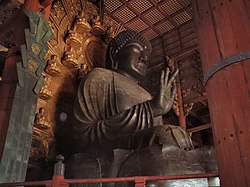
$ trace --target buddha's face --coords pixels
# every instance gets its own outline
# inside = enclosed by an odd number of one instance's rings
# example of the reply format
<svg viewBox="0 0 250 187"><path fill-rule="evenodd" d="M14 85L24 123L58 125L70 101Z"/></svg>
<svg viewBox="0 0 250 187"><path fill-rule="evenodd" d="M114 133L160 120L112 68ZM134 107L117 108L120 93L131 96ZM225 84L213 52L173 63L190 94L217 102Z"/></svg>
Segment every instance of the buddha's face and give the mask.
<svg viewBox="0 0 250 187"><path fill-rule="evenodd" d="M147 50L144 49L146 48L137 43L130 43L121 49L116 56L116 61L118 62L118 66L117 69L122 71L126 73L134 78L138 80L146 75L148 63L148 57Z"/></svg>

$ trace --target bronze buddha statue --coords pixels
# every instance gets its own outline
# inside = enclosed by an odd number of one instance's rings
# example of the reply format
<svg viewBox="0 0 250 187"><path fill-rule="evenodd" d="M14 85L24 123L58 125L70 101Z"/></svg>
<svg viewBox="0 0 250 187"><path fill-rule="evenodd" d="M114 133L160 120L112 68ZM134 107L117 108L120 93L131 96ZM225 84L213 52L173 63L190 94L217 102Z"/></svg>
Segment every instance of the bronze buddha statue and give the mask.
<svg viewBox="0 0 250 187"><path fill-rule="evenodd" d="M200 150L188 151L184 149L193 148L191 140L183 128L178 126L164 125L161 117L168 112L173 104L175 93L173 82L178 72L171 73L168 68L162 72L160 82L160 88L157 96L153 97L143 88L138 84L138 80L142 78L146 75L148 62L148 57L151 52L151 46L147 39L139 33L131 30L127 30L122 32L112 39L108 46L106 54L106 68L94 68L87 73L81 80L75 102L74 111L75 115L79 122L74 124L74 137L77 142L75 143L76 149L73 155L66 164L67 178L96 178L103 177L159 175L200 172L206 172L195 156ZM122 184L118 183L116 186L135 186L134 184L126 183ZM156 182L150 182L150 186L159 186L163 185ZM107 186L115 186L115 184L107 184ZM164 186L172 186L165 183ZM101 186L97 184L93 186Z"/></svg>
<svg viewBox="0 0 250 187"><path fill-rule="evenodd" d="M107 50L106 68L94 68L81 80L78 91L74 109L75 115L81 124L75 126L76 132L83 136L84 141L93 142L116 138L123 135L139 131L150 127L162 125L162 115L166 113L170 110L174 100L175 90L172 83L178 71L171 74L169 69L162 71L161 80L161 86L157 97L153 98L149 93L138 84L138 80L142 78L146 75L149 58L151 51L151 45L145 37L139 33L131 30L127 30L118 34L109 44Z"/></svg>

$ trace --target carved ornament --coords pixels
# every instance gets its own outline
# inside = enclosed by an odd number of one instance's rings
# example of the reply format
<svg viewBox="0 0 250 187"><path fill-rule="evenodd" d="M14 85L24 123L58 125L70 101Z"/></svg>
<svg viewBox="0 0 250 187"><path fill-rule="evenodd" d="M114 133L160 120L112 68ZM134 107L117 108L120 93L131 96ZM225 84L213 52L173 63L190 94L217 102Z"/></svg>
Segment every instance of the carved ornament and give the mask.
<svg viewBox="0 0 250 187"><path fill-rule="evenodd" d="M39 94L39 98L44 99L42 100L47 100L51 99L52 95L52 91L50 90L49 89L47 84L45 83L42 88Z"/></svg>
<svg viewBox="0 0 250 187"><path fill-rule="evenodd" d="M30 157L31 157L33 161L37 160L41 158L48 158L49 156L49 148L50 144L54 141L54 135L52 129L51 123L47 118L45 112L45 110L42 106L37 113L36 113L33 130L32 145L30 153Z"/></svg>
<svg viewBox="0 0 250 187"><path fill-rule="evenodd" d="M50 145L55 139L53 134L53 130L61 121L55 117L55 112L51 107L55 105L55 101L61 91L62 86L59 85L65 80L74 84L75 80L85 76L87 72L95 66L102 66L102 58L104 60L106 43L115 35L113 31L113 22L106 16L102 23L98 15L98 8L93 4L89 2L80 0L56 0L52 3L50 16L48 20L49 25L54 35L48 42L48 46L49 50L45 57L45 61L47 61L47 65L43 74L45 81L43 86L39 94L39 99L37 105L37 111L42 107L49 113L52 121L50 121L46 115L40 118L36 119L33 130L34 132L30 157L31 161L34 160L47 158L50 149ZM38 54L42 51L40 49L35 42L32 46L32 52ZM35 63L31 63L30 67L35 73Z"/></svg>
<svg viewBox="0 0 250 187"><path fill-rule="evenodd" d="M35 73L35 72L37 68L38 67L36 62L34 60L30 59L29 61L28 59L28 68L31 72Z"/></svg>
<svg viewBox="0 0 250 187"><path fill-rule="evenodd" d="M73 48L74 47L69 47L69 48L64 54L62 62L66 67L71 68L77 68L79 66L78 61L78 56L76 52Z"/></svg>
<svg viewBox="0 0 250 187"><path fill-rule="evenodd" d="M76 20L74 24L73 29L79 33L82 33L80 34L87 32L89 32L91 29L91 27L87 20L86 16L85 15L84 11L80 11L77 17L76 16Z"/></svg>
<svg viewBox="0 0 250 187"><path fill-rule="evenodd" d="M76 31L74 30L70 30L68 33L68 35L66 39L66 44L70 45L69 46L77 48L81 46L83 42L83 36Z"/></svg>
<svg viewBox="0 0 250 187"><path fill-rule="evenodd" d="M100 16L96 15L95 15L91 21L92 29L91 28L91 33L95 36L101 36L104 32L103 26L102 25L100 21Z"/></svg>
<svg viewBox="0 0 250 187"><path fill-rule="evenodd" d="M180 115L179 106L179 102L175 99L173 103L172 107L176 115L179 116Z"/></svg>
<svg viewBox="0 0 250 187"><path fill-rule="evenodd" d="M60 75L60 70L58 66L58 65L60 61L60 60L56 55L52 55L51 57L47 62L47 66L45 70L45 72L52 76L53 77Z"/></svg>
<svg viewBox="0 0 250 187"><path fill-rule="evenodd" d="M44 112L44 108L42 106L39 110L38 114L37 112L35 118L35 122L34 126L39 129L41 130L48 129L51 127L50 124L50 122L46 120L46 117Z"/></svg>
<svg viewBox="0 0 250 187"><path fill-rule="evenodd" d="M31 47L33 53L37 55L39 54L41 50L41 46L39 44L35 43L33 43Z"/></svg>
<svg viewBox="0 0 250 187"><path fill-rule="evenodd" d="M188 104L184 104L184 115L187 116L188 116L189 112L192 110L194 103L186 103Z"/></svg>
<svg viewBox="0 0 250 187"><path fill-rule="evenodd" d="M49 156L49 148L50 144L54 141L54 137L53 133L50 129L46 130L41 130L38 128L34 127L33 128L32 146L31 148L30 155L30 156L33 160L37 160L41 158L48 158Z"/></svg>

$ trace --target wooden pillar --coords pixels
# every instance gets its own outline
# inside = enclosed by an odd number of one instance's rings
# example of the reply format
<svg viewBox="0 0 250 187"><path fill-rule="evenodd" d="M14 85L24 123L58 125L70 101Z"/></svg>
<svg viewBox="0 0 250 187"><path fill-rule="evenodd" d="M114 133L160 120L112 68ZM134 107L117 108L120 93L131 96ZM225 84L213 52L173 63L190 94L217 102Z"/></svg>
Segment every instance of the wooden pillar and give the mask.
<svg viewBox="0 0 250 187"><path fill-rule="evenodd" d="M201 59L203 71L206 82L206 89L213 131L217 153L219 172L222 187L236 186L239 187L250 187L250 95L250 11L249 6L250 2L246 0L193 0L193 4L198 30L198 35ZM223 67L226 63L228 67ZM237 58L230 58L233 56Z"/></svg>
<svg viewBox="0 0 250 187"><path fill-rule="evenodd" d="M176 78L176 90L177 90L176 92L178 100L178 105L179 113L178 117L179 121L179 125L184 129L186 129L186 117L184 113L183 102L182 94L181 89L181 81L179 73ZM178 62L176 64L177 69L179 69Z"/></svg>
<svg viewBox="0 0 250 187"><path fill-rule="evenodd" d="M177 106L178 109L175 110L177 110L176 115L178 116L179 124L183 129L186 129L186 117L184 113L183 100L181 89L181 83L180 74L178 73L175 80L174 85L176 88L176 93L178 105ZM176 68L177 69L179 70L179 66L178 62L175 62L167 57L166 58L167 64L170 68L171 72L174 72ZM164 42L162 42L163 44L163 49L164 47ZM165 50L164 48L164 52L165 54Z"/></svg>

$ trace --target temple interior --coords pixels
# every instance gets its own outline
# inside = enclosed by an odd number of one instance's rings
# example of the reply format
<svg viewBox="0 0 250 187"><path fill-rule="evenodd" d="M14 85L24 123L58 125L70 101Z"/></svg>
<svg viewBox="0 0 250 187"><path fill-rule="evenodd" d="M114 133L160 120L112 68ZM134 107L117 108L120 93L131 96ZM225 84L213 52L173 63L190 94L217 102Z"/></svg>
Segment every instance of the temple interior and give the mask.
<svg viewBox="0 0 250 187"><path fill-rule="evenodd" d="M131 186L168 187L208 187L212 186L231 187L250 187L250 24L250 0L60 0L0 0L0 186L13 186L9 183L50 180L55 176L63 176L63 180L72 179L96 179L149 176L144 182L100 182L85 184L73 184L68 182L66 186L94 186L127 187ZM153 51L148 55L146 75L137 79L136 83L125 78L128 74L123 74L119 71L120 63L129 57L129 53L123 50L129 42L138 47L135 43L140 42L145 45L141 52L151 47ZM163 75L169 80L168 101L172 99L170 109L159 116L161 125L157 126L153 101L161 95ZM153 180L153 176L173 176L172 180ZM115 40L123 33L131 30L136 34ZM109 67L108 60L118 64L118 68ZM88 121L91 126L83 127ZM55 187L64 185L51 184ZM120 52L122 55L114 59Z"/></svg>

